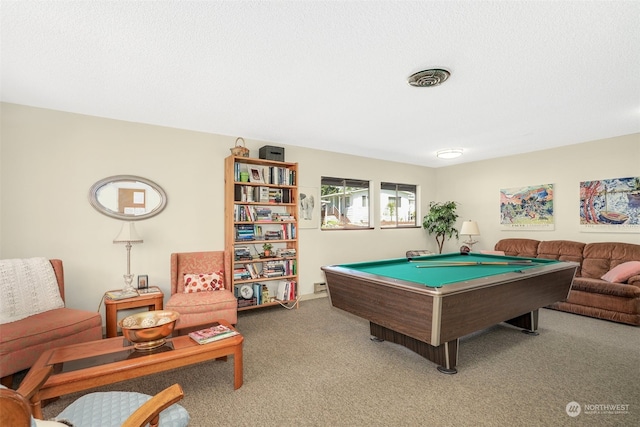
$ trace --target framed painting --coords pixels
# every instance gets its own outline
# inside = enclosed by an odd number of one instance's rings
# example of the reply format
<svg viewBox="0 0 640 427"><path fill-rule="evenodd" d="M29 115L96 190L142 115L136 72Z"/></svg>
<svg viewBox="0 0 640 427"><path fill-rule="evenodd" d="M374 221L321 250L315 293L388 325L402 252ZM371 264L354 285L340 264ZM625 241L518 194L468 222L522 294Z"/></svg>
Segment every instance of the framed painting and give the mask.
<svg viewBox="0 0 640 427"><path fill-rule="evenodd" d="M554 230L553 184L546 184L523 187L500 189L500 228L503 230L521 230L525 231L540 230Z"/></svg>
<svg viewBox="0 0 640 427"><path fill-rule="evenodd" d="M298 224L300 228L317 228L320 221L320 206L319 189L316 187L299 187Z"/></svg>
<svg viewBox="0 0 640 427"><path fill-rule="evenodd" d="M580 230L587 232L625 232L640 233L640 177L624 177L618 178L580 182Z"/></svg>

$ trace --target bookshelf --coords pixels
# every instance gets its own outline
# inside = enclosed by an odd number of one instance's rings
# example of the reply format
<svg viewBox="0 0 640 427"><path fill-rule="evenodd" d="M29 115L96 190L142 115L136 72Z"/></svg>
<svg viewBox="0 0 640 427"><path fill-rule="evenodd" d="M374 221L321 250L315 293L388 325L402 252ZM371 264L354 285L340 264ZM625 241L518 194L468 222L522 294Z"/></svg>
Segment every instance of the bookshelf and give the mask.
<svg viewBox="0 0 640 427"><path fill-rule="evenodd" d="M225 250L230 253L230 265L226 266L238 304L238 311L256 309L277 305L294 306L298 307L298 185L298 164L236 156L230 156L225 159ZM270 256L265 256L263 247L266 243L272 246Z"/></svg>

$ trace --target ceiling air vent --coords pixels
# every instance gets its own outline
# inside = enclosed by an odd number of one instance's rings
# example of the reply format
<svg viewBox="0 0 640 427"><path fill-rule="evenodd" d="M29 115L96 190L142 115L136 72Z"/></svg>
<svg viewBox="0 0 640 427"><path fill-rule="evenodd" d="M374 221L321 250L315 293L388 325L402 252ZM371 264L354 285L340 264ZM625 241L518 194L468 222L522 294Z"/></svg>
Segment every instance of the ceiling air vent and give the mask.
<svg viewBox="0 0 640 427"><path fill-rule="evenodd" d="M447 80L450 75L450 72L444 69L430 69L415 73L408 78L409 85L417 87L426 87L437 86L443 83Z"/></svg>

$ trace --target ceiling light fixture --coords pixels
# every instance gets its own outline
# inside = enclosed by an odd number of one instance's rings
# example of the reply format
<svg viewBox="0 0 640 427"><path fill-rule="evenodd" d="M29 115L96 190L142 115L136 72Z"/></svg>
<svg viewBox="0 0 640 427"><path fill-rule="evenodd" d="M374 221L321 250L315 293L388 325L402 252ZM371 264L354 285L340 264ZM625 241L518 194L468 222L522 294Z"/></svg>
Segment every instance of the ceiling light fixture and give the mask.
<svg viewBox="0 0 640 427"><path fill-rule="evenodd" d="M453 159L459 157L463 154L463 150L459 148L454 148L452 149L448 149L437 151L436 155L438 158L447 159Z"/></svg>
<svg viewBox="0 0 640 427"><path fill-rule="evenodd" d="M450 74L449 70L442 69L428 69L430 70L425 70L415 73L408 78L409 85L416 87L428 87L437 86L445 82L449 78Z"/></svg>

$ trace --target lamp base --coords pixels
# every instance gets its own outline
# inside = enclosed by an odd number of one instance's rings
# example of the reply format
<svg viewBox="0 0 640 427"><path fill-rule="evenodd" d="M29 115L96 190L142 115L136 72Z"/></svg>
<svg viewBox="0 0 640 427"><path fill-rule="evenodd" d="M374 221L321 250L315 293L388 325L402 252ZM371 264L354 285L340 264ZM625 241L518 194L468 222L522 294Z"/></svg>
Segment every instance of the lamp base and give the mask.
<svg viewBox="0 0 640 427"><path fill-rule="evenodd" d="M134 297L139 295L136 289L132 286L133 278L134 276L130 274L126 274L122 276L124 277L125 286L122 290L120 294L122 298Z"/></svg>

